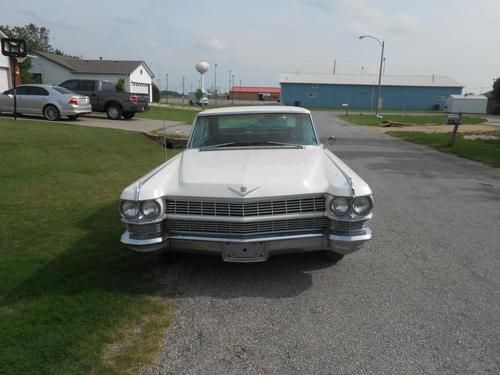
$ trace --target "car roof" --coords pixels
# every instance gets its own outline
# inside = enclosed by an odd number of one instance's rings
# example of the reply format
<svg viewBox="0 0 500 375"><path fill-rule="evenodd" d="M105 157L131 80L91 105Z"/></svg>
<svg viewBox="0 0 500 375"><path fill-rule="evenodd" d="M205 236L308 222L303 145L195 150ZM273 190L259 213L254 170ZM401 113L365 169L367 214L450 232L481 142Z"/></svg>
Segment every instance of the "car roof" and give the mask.
<svg viewBox="0 0 500 375"><path fill-rule="evenodd" d="M26 83L28 84L23 84L17 85L17 87L26 86L31 86L45 88L49 88L58 87L57 85L45 84L32 84Z"/></svg>
<svg viewBox="0 0 500 375"><path fill-rule="evenodd" d="M304 108L292 106L271 105L260 105L258 106L249 106L229 107L225 107L206 110L198 113L198 116L226 115L236 114L273 113L279 113L302 114L310 114L310 111Z"/></svg>

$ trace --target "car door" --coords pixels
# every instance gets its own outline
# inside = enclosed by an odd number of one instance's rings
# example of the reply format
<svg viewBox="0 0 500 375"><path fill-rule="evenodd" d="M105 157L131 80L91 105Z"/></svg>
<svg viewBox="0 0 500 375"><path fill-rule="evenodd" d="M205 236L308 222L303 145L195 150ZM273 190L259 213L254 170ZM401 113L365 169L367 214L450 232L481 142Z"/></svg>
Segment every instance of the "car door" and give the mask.
<svg viewBox="0 0 500 375"><path fill-rule="evenodd" d="M25 109L24 104L24 98L27 92L28 86L23 85L16 88L16 109L17 113L23 113ZM5 98L5 109L2 109L2 111L14 113L14 89L12 89L7 91L7 94Z"/></svg>
<svg viewBox="0 0 500 375"><path fill-rule="evenodd" d="M14 93L14 89L10 89L3 92L0 96L0 112L13 112L14 99L13 95Z"/></svg>
<svg viewBox="0 0 500 375"><path fill-rule="evenodd" d="M24 97L24 101L25 113L40 115L43 113L43 108L48 102L49 96L49 92L44 88L36 86L29 86L26 94Z"/></svg>

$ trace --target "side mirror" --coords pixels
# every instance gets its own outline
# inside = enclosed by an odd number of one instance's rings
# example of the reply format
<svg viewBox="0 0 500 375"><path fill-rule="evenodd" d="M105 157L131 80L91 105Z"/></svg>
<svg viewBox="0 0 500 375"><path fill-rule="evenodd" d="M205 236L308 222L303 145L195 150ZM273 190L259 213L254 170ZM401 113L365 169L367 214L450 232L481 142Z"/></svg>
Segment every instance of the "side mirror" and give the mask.
<svg viewBox="0 0 500 375"><path fill-rule="evenodd" d="M328 138L328 142L327 140L328 145L332 146L333 145L334 145L336 141L336 137L335 136L331 136L329 137Z"/></svg>

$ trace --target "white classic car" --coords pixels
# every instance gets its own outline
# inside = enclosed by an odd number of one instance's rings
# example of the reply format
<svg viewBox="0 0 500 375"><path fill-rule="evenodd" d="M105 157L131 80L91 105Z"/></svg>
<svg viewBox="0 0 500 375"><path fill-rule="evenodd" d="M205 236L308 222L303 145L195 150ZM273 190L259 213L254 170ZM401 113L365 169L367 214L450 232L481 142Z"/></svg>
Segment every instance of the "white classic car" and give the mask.
<svg viewBox="0 0 500 375"><path fill-rule="evenodd" d="M373 234L366 224L372 216L373 199L370 187L342 161L321 144L309 111L303 108L282 106L253 106L213 109L200 112L195 119L193 129L185 151L167 161L126 188L121 195L120 213L127 228L120 241L138 252L193 252L218 255L227 262L263 262L273 255L297 252L322 251L333 262L339 261L344 255L359 249Z"/></svg>

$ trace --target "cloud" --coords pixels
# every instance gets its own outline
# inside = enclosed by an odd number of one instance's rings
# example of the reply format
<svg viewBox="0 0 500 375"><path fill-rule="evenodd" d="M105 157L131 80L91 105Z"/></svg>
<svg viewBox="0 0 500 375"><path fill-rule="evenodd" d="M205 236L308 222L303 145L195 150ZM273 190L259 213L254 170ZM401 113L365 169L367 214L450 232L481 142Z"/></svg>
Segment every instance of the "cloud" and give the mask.
<svg viewBox="0 0 500 375"><path fill-rule="evenodd" d="M214 36L214 37L208 39L204 39L199 42L201 46L213 51L222 51L226 49L227 48L227 44L225 42Z"/></svg>

